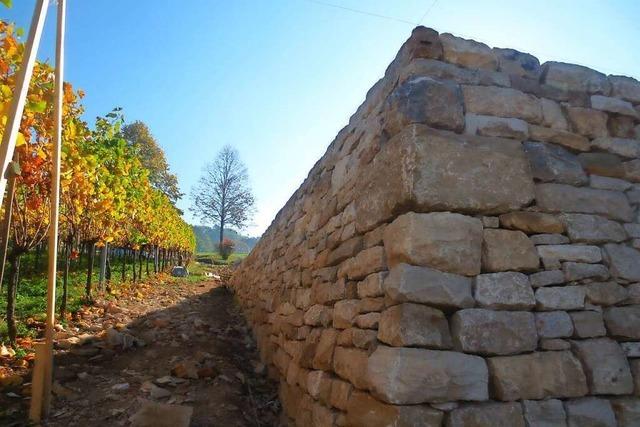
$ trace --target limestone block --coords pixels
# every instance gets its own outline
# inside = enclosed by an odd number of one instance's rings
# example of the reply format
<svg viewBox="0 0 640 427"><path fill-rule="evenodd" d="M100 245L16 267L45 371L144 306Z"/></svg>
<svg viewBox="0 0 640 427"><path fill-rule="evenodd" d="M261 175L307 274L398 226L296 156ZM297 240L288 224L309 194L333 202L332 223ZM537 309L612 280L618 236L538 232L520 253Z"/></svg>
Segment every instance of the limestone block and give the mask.
<svg viewBox="0 0 640 427"><path fill-rule="evenodd" d="M595 282L585 285L587 299L590 303L602 306L608 306L615 305L627 299L628 295L628 290L624 287L619 285L615 282Z"/></svg>
<svg viewBox="0 0 640 427"><path fill-rule="evenodd" d="M602 256L600 248L596 246L582 245L541 245L536 247L538 254L541 258L556 259L560 261L568 261L590 263L597 263L602 260Z"/></svg>
<svg viewBox="0 0 640 427"><path fill-rule="evenodd" d="M353 390L353 386L348 382L335 378L331 380L331 385L329 401L330 405L343 411L347 410L350 398Z"/></svg>
<svg viewBox="0 0 640 427"><path fill-rule="evenodd" d="M541 103L543 115L543 125L550 128L554 129L567 131L569 127L566 119L561 107L559 103L550 99L542 98Z"/></svg>
<svg viewBox="0 0 640 427"><path fill-rule="evenodd" d="M613 307L607 308L604 312L604 319L610 335L624 339L640 339L640 305L629 305L631 306L617 307Z"/></svg>
<svg viewBox="0 0 640 427"><path fill-rule="evenodd" d="M587 137L566 130L556 129L529 124L529 138L534 141L548 142L559 145L577 151L589 151L590 147L589 140Z"/></svg>
<svg viewBox="0 0 640 427"><path fill-rule="evenodd" d="M636 239L640 238L640 224L636 223L627 223L629 224L624 224L624 228L628 235L632 238Z"/></svg>
<svg viewBox="0 0 640 427"><path fill-rule="evenodd" d="M307 376L307 382L306 386L307 390L312 397L317 400L319 399L324 402L328 402L331 389L331 382L332 384L331 376L327 372L320 370L315 370L310 372Z"/></svg>
<svg viewBox="0 0 640 427"><path fill-rule="evenodd" d="M331 323L333 316L332 309L323 305L317 304L312 306L305 312L304 319L304 324L311 326L319 326L321 325L326 326Z"/></svg>
<svg viewBox="0 0 640 427"><path fill-rule="evenodd" d="M584 169L587 173L618 178L625 178L625 171L620 157L616 155L607 153L599 153L594 152L590 153L579 153L578 158Z"/></svg>
<svg viewBox="0 0 640 427"><path fill-rule="evenodd" d="M476 353L484 355L506 355L530 351L534 351L537 345L537 339L536 328L533 314L528 312L504 311L495 311L483 309L465 309L456 312L451 319L451 324L453 339L456 350L468 353Z"/></svg>
<svg viewBox="0 0 640 427"><path fill-rule="evenodd" d="M425 347L439 349L450 349L452 345L451 337L447 320L443 313L439 310L419 304L405 303L388 308L382 313L378 329L378 340L395 347Z"/></svg>
<svg viewBox="0 0 640 427"><path fill-rule="evenodd" d="M588 391L586 378L579 361L568 351L549 351L513 356L502 356L489 358L487 361L491 375L491 382L495 395L499 400L508 401L524 399L542 399L550 397L558 397L563 398L584 396Z"/></svg>
<svg viewBox="0 0 640 427"><path fill-rule="evenodd" d="M456 84L450 82L437 80L424 76L410 78L399 85L391 94L387 100L386 107L388 119L387 128L394 134L409 124L420 123L436 127L460 132L464 127L464 119L462 97L460 87Z"/></svg>
<svg viewBox="0 0 640 427"><path fill-rule="evenodd" d="M535 297L537 302L537 308L544 311L563 310L575 310L584 308L585 292L584 288L580 286L567 286L563 287L548 287L538 288L535 293Z"/></svg>
<svg viewBox="0 0 640 427"><path fill-rule="evenodd" d="M315 348L315 353L311 365L314 369L323 370L330 370L332 366L334 351L337 339L338 331L334 329L329 328L327 329L323 329L320 335L317 346Z"/></svg>
<svg viewBox="0 0 640 427"><path fill-rule="evenodd" d="M401 263L392 268L384 283L384 290L389 298L395 302L413 302L422 303L442 308L463 308L472 307L475 302L472 295L472 279L451 273L446 273L426 267L419 267Z"/></svg>
<svg viewBox="0 0 640 427"><path fill-rule="evenodd" d="M411 36L404 44L402 50L407 50L410 58L433 58L438 59L442 57L442 44L440 41L437 31L423 26L419 26L413 29Z"/></svg>
<svg viewBox="0 0 640 427"><path fill-rule="evenodd" d="M368 350L377 343L376 339L377 335L377 331L368 329L351 328L351 333L352 339L352 343L355 347Z"/></svg>
<svg viewBox="0 0 640 427"><path fill-rule="evenodd" d="M348 299L346 300L337 301L334 305L333 312L333 327L339 329L345 329L351 327L356 317L359 313L359 306L360 300L356 299Z"/></svg>
<svg viewBox="0 0 640 427"><path fill-rule="evenodd" d="M569 341L563 339L554 339L540 339L540 347L542 350L555 351L563 350L567 350L571 348Z"/></svg>
<svg viewBox="0 0 640 427"><path fill-rule="evenodd" d="M532 55L512 49L492 48L498 61L498 69L506 73L534 79L538 79L540 72L540 64L537 58Z"/></svg>
<svg viewBox="0 0 640 427"><path fill-rule="evenodd" d="M358 236L341 243L338 247L330 252L328 256L328 265L332 266L337 264L349 258L354 256L361 251L362 247L362 238Z"/></svg>
<svg viewBox="0 0 640 427"><path fill-rule="evenodd" d="M568 107L566 111L569 121L574 132L589 138L608 137L607 122L607 114L593 109L578 107Z"/></svg>
<svg viewBox="0 0 640 427"><path fill-rule="evenodd" d="M523 232L516 231L488 229L483 231L482 260L482 267L484 271L495 272L511 270L516 271L529 271L537 269L539 265L539 260L533 244Z"/></svg>
<svg viewBox="0 0 640 427"><path fill-rule="evenodd" d="M611 113L615 113L632 117L637 119L638 114L631 103L618 98L602 96L603 95L591 95L591 106L595 109Z"/></svg>
<svg viewBox="0 0 640 427"><path fill-rule="evenodd" d="M628 285L626 288L628 295L627 299L624 302L628 304L640 304L640 283L633 283L635 284Z"/></svg>
<svg viewBox="0 0 640 427"><path fill-rule="evenodd" d="M367 298L361 299L358 305L358 310L360 313L377 312L382 311L385 306L384 297L379 297L377 298Z"/></svg>
<svg viewBox="0 0 640 427"><path fill-rule="evenodd" d="M536 245L555 244L565 244L570 243L569 238L560 234L538 234L534 235L530 235L529 237L532 242Z"/></svg>
<svg viewBox="0 0 640 427"><path fill-rule="evenodd" d="M555 399L551 399L540 401L532 400L526 400L522 402L524 415L527 426L538 427L566 427L566 415L562 401Z"/></svg>
<svg viewBox="0 0 640 427"><path fill-rule="evenodd" d="M620 242L627 239L627 234L623 228L618 222L612 221L597 215L573 214L564 214L560 216L567 228L567 232L572 242L589 243L595 244L609 242Z"/></svg>
<svg viewBox="0 0 640 427"><path fill-rule="evenodd" d="M451 411L447 424L448 427L466 427L470 426L479 427L525 427L525 422L523 417L522 406L518 403L515 402L511 403L489 403L466 405Z"/></svg>
<svg viewBox="0 0 640 427"><path fill-rule="evenodd" d="M606 280L610 277L609 270L604 265L598 264L593 264L570 262L566 262L562 264L562 268L566 281L575 281L589 278L597 280Z"/></svg>
<svg viewBox="0 0 640 427"><path fill-rule="evenodd" d="M338 280L334 282L316 283L312 286L312 301L317 304L330 304L339 300L346 298L346 282L343 280Z"/></svg>
<svg viewBox="0 0 640 427"><path fill-rule="evenodd" d="M612 86L612 91L611 95L631 102L635 104L640 103L640 82L633 78L625 76L608 76Z"/></svg>
<svg viewBox="0 0 640 427"><path fill-rule="evenodd" d="M632 210L626 197L623 192L585 188L579 188L563 184L559 184L546 183L536 185L536 199L538 207L544 211L555 212L600 214L612 219L630 222L633 216Z"/></svg>
<svg viewBox="0 0 640 427"><path fill-rule="evenodd" d="M386 254L382 246L375 246L361 251L353 258L351 258L343 263L338 272L338 277L346 277L350 280L361 280L371 274L383 271L387 269L387 265Z"/></svg>
<svg viewBox="0 0 640 427"><path fill-rule="evenodd" d="M574 332L574 327L571 318L567 312L563 311L552 311L548 312L535 313L535 323L538 334L541 338L558 338L571 337Z"/></svg>
<svg viewBox="0 0 640 427"><path fill-rule="evenodd" d="M439 427L442 425L443 413L426 405L411 405L407 406L391 405L382 402L376 399L367 393L357 392L352 394L347 407L346 425L354 427L420 426L429 427Z"/></svg>
<svg viewBox="0 0 640 427"><path fill-rule="evenodd" d="M640 425L640 399L632 397L621 397L617 398L609 399L613 408L617 422L619 427L631 427Z"/></svg>
<svg viewBox="0 0 640 427"><path fill-rule="evenodd" d="M589 181L576 155L559 146L542 142L524 142L524 149L532 169L533 177L544 182L555 182L574 185L582 185ZM546 233L560 233L563 231L538 231Z"/></svg>
<svg viewBox="0 0 640 427"><path fill-rule="evenodd" d="M584 368L587 375L590 391L593 394L612 394L617 395L633 393L633 381L628 363L624 353L617 342L608 338L596 338L585 340L572 342L573 351L580 360Z"/></svg>
<svg viewBox="0 0 640 427"><path fill-rule="evenodd" d="M610 403L608 400L592 397L588 397L580 399L566 401L565 404L569 427L616 427L617 425L615 416Z"/></svg>
<svg viewBox="0 0 640 427"><path fill-rule="evenodd" d="M311 410L312 412L312 425L316 426L329 427L335 425L335 421L337 416L336 412L317 402L313 402Z"/></svg>
<svg viewBox="0 0 640 427"><path fill-rule="evenodd" d="M623 191L629 190L633 185L633 184L624 180L616 178L597 176L599 175L591 175L589 178L589 183L592 188L602 189L606 190ZM632 199L629 200L633 203Z"/></svg>
<svg viewBox="0 0 640 427"><path fill-rule="evenodd" d="M381 314L374 312L363 314L358 315L355 319L355 323L358 328L367 329L377 329L378 327Z"/></svg>
<svg viewBox="0 0 640 427"><path fill-rule="evenodd" d="M362 281L357 283L357 293L360 298L375 297L384 296L384 291L382 285L385 278L387 274L386 272L380 272L376 273L373 273L365 277Z"/></svg>
<svg viewBox="0 0 640 427"><path fill-rule="evenodd" d="M488 371L484 360L479 357L448 351L426 350L425 349L378 346L368 360L368 378L372 393L385 402L399 404L415 404L427 402L446 402L458 400L479 401L488 400Z"/></svg>
<svg viewBox="0 0 640 427"><path fill-rule="evenodd" d="M367 364L368 356L366 351L354 348L339 347L336 347L334 352L333 367L334 372L340 377L348 381L356 387L360 389L366 389L369 385L367 379Z"/></svg>
<svg viewBox="0 0 640 427"><path fill-rule="evenodd" d="M605 259L609 267L609 271L613 277L634 281L640 281L640 253L638 250L622 244L615 244L611 243L604 246L604 251Z"/></svg>
<svg viewBox="0 0 640 427"><path fill-rule="evenodd" d="M640 156L640 141L633 139L606 137L603 137L594 139L591 143L592 147L607 151L627 158L636 158Z"/></svg>
<svg viewBox="0 0 640 427"><path fill-rule="evenodd" d="M498 217L490 216L484 216L481 218L483 225L484 228L499 228L499 219Z"/></svg>
<svg viewBox="0 0 640 427"><path fill-rule="evenodd" d="M404 262L415 265L426 266L443 271L468 275L478 274L480 269L480 254L482 225L480 220L463 215L445 212L439 212L427 214L419 214L410 212L395 219L385 230L383 239L390 267Z"/></svg>
<svg viewBox="0 0 640 427"><path fill-rule="evenodd" d="M639 358L640 356L640 342L622 342L621 346L625 354L628 358Z"/></svg>
<svg viewBox="0 0 640 427"><path fill-rule="evenodd" d="M519 230L529 234L538 233L563 233L565 228L564 225L558 217L554 215L537 212L521 211L500 215L500 224L505 228Z"/></svg>
<svg viewBox="0 0 640 427"><path fill-rule="evenodd" d="M448 33L445 33L440 35L443 48L444 60L450 63L473 69L497 70L498 66L498 61L494 52L486 45L477 41L460 38Z"/></svg>
<svg viewBox="0 0 640 427"><path fill-rule="evenodd" d="M518 118L534 124L542 123L543 119L542 112L542 107L539 99L532 95L524 93L514 89L491 86L463 86L462 91L464 100L465 112L470 113L492 116Z"/></svg>
<svg viewBox="0 0 640 427"><path fill-rule="evenodd" d="M592 94L598 94L609 95L611 90L611 85L606 76L601 73L583 66L558 62L549 61L542 65L542 82L554 88L567 92L586 92Z"/></svg>
<svg viewBox="0 0 640 427"><path fill-rule="evenodd" d="M575 337L580 338L590 338L604 336L607 334L604 323L602 313L595 311L581 311L579 312L571 312L570 315L574 325L575 331Z"/></svg>
<svg viewBox="0 0 640 427"><path fill-rule="evenodd" d="M522 273L512 272L502 272L500 273L482 274L476 277L474 296L479 305L483 307L501 310L502 309L506 310L531 309L535 304L535 298L528 277Z"/></svg>
<svg viewBox="0 0 640 427"><path fill-rule="evenodd" d="M520 119L512 118L507 118L479 115L469 113L465 115L465 125L464 132L468 134L485 136L490 137L500 137L521 140L526 140L529 134L527 122Z"/></svg>
<svg viewBox="0 0 640 427"><path fill-rule="evenodd" d="M549 270L531 274L529 277L531 286L535 288L540 287L564 283L565 279L564 274L561 270Z"/></svg>

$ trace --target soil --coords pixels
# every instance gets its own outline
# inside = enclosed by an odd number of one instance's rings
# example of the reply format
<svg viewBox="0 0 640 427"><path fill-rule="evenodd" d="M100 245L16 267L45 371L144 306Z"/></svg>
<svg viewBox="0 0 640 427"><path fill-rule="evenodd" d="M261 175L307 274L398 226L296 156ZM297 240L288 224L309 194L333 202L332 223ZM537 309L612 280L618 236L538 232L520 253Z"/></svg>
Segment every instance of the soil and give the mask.
<svg viewBox="0 0 640 427"><path fill-rule="evenodd" d="M131 425L132 416L151 402L172 405L164 408L175 409L193 408L190 426L278 426L280 410L276 385L266 377L265 367L260 363L255 344L249 330L230 293L221 281L214 280L194 283L185 280L173 281L159 281L155 284L141 285L119 296L116 301L101 301L82 312L74 326L57 332L56 348L54 394L51 412L44 425L69 427L74 426ZM13 409L6 411L2 425L27 425L25 418L28 408L28 384L11 397L0 397L0 404L13 405Z"/></svg>

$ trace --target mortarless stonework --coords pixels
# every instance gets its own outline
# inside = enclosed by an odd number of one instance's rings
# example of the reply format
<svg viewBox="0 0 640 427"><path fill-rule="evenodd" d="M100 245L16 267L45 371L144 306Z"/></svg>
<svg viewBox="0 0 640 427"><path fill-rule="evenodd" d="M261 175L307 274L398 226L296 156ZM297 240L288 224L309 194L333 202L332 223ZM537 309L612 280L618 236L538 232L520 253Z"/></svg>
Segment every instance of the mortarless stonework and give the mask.
<svg viewBox="0 0 640 427"><path fill-rule="evenodd" d="M536 57L510 49L497 49L418 26L364 102L235 273L230 282L258 340L261 356L280 385L280 395L288 422L298 426L441 426L640 425L640 186L640 82L627 77L605 75L582 66L553 62L540 65Z"/></svg>

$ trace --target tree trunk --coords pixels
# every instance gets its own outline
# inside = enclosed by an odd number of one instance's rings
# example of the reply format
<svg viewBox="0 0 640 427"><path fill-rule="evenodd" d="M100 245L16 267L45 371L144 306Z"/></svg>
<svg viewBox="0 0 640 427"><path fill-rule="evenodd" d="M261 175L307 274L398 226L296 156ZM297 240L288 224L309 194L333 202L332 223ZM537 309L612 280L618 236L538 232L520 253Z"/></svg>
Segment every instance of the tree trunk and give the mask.
<svg viewBox="0 0 640 427"><path fill-rule="evenodd" d="M153 248L153 266L154 274L157 274L158 272L158 256L159 252L158 247L154 245Z"/></svg>
<svg viewBox="0 0 640 427"><path fill-rule="evenodd" d="M22 254L13 252L8 258L11 267L7 290L7 309L6 318L8 329L9 341L13 347L15 346L17 334L17 329L15 315L15 307L17 292L17 286L19 281L20 267L20 259Z"/></svg>
<svg viewBox="0 0 640 427"><path fill-rule="evenodd" d="M220 252L221 250L222 244L224 236L224 227L225 223L222 219L220 222L219 239L219 244L218 248Z"/></svg>
<svg viewBox="0 0 640 427"><path fill-rule="evenodd" d="M132 269L133 281L135 284L137 280L136 267L136 252L133 248L133 250L131 250L132 258Z"/></svg>
<svg viewBox="0 0 640 427"><path fill-rule="evenodd" d="M120 249L121 253L122 267L121 277L121 281L124 282L126 279L126 249L122 248Z"/></svg>
<svg viewBox="0 0 640 427"><path fill-rule="evenodd" d="M95 243L91 242L87 244L88 254L88 263L86 284L85 288L86 298L90 301L92 301L92 277L94 264L95 250Z"/></svg>
<svg viewBox="0 0 640 427"><path fill-rule="evenodd" d="M142 280L142 264L143 266L142 259L142 249L141 247L138 251L138 278L141 282Z"/></svg>
<svg viewBox="0 0 640 427"><path fill-rule="evenodd" d="M68 283L70 264L70 260L71 244L69 241L65 246L64 256L65 262L64 266L63 283L63 289L60 308L60 315L61 319L64 319L66 313L68 293Z"/></svg>
<svg viewBox="0 0 640 427"><path fill-rule="evenodd" d="M150 247L148 245L147 247L145 260L146 264L146 276L148 277L150 273L149 266L150 251Z"/></svg>

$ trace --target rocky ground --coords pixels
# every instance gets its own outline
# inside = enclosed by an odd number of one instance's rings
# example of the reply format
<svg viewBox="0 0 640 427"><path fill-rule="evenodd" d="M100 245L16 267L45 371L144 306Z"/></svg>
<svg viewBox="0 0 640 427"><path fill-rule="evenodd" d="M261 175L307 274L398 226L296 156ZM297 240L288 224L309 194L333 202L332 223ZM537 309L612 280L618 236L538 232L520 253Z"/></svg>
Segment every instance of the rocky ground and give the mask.
<svg viewBox="0 0 640 427"><path fill-rule="evenodd" d="M253 340L242 316L234 305L232 295L219 280L198 282L158 280L124 292L115 299L98 301L96 305L81 311L76 322L56 334L56 368L53 406L46 426L124 425L143 426L183 425L200 426L270 426L278 424L280 408L275 385L267 379L264 365L260 364ZM0 400L0 425L26 425L25 415L28 410L29 383L3 390Z"/></svg>

